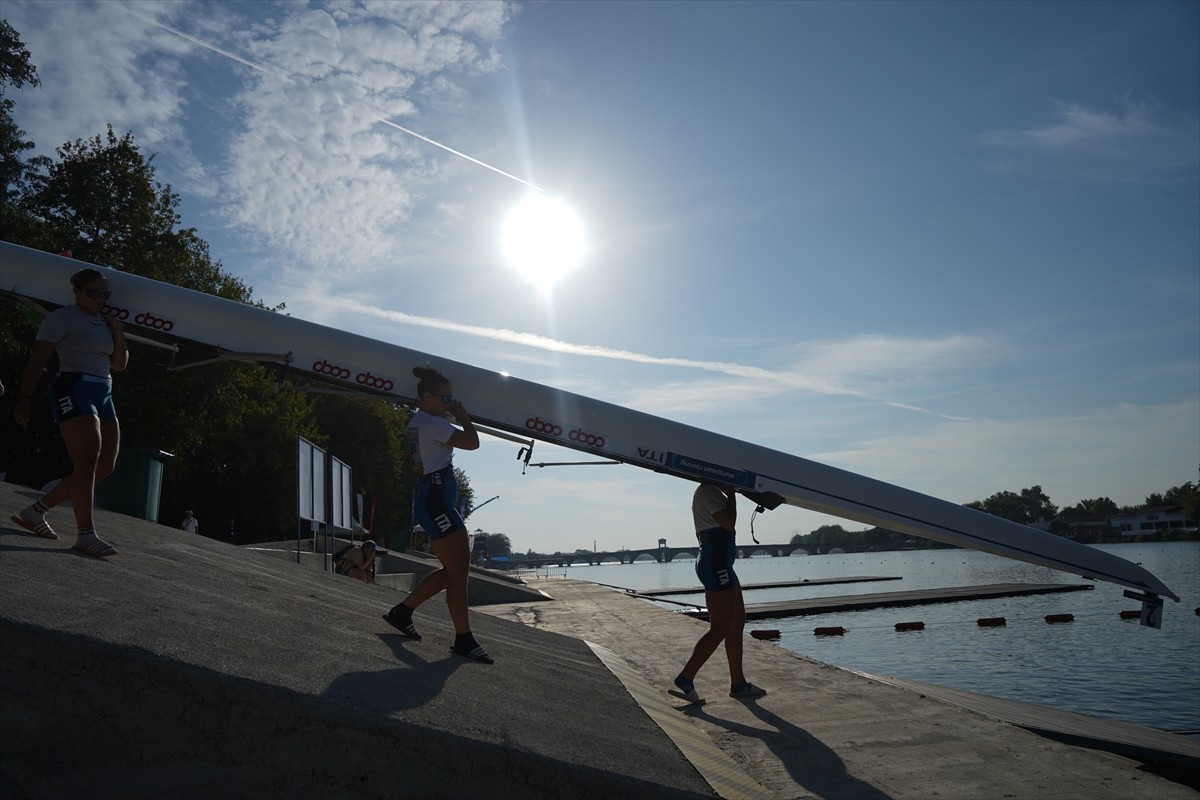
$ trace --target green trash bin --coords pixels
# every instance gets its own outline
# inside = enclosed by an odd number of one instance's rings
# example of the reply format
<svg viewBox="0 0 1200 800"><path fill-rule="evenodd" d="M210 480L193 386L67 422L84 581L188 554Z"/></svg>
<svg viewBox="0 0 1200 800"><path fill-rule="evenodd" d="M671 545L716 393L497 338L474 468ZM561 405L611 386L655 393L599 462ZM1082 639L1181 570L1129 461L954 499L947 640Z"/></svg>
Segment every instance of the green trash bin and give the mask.
<svg viewBox="0 0 1200 800"><path fill-rule="evenodd" d="M151 449L129 448L120 451L114 472L96 485L96 505L100 508L152 521L157 521L159 510L163 464L172 458L173 454Z"/></svg>

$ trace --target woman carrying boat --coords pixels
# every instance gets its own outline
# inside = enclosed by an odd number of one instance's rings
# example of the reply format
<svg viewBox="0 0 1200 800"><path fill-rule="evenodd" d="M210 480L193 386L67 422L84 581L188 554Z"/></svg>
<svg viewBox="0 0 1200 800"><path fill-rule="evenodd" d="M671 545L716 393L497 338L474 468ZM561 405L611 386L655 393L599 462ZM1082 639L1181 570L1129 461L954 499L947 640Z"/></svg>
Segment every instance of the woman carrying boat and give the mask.
<svg viewBox="0 0 1200 800"><path fill-rule="evenodd" d="M479 437L463 404L454 398L450 381L433 368L417 367L412 371L418 379L418 409L409 422L408 435L418 479L414 507L415 518L429 538L432 550L443 566L423 577L407 598L384 615L385 620L411 639L422 639L413 622L413 611L442 590L446 590L446 603L457 636L451 652L489 664L494 661L475 640L469 626L467 596L470 559L467 528L457 509L457 488L452 461L453 449L474 450L479 447ZM445 418L450 413L461 428L456 427Z"/></svg>
<svg viewBox="0 0 1200 800"><path fill-rule="evenodd" d="M75 303L48 314L40 324L14 407L14 421L26 428L32 417L32 399L43 369L53 352L58 351L59 373L51 383L49 397L52 414L59 427L72 464L72 471L36 502L10 518L33 535L49 539L59 538L45 517L47 511L67 499L71 501L78 533L73 549L102 559L118 555L116 549L96 534L92 514L96 482L111 474L116 464L120 440L120 428L112 398L111 372L125 370L129 357L121 322L101 313L111 295L107 279L97 270L89 268L76 271L71 278Z"/></svg>
<svg viewBox="0 0 1200 800"><path fill-rule="evenodd" d="M698 672L720 644L724 641L730 676L730 696L740 699L762 697L767 691L745 680L743 669L743 632L745 624L745 609L741 586L733 567L736 556L736 492L732 487L705 482L698 487L693 495L692 514L700 549L696 572L705 589L705 599L709 620L709 630L698 640L688 661L674 681L676 689L668 689L669 693L697 705L705 703L693 685Z"/></svg>

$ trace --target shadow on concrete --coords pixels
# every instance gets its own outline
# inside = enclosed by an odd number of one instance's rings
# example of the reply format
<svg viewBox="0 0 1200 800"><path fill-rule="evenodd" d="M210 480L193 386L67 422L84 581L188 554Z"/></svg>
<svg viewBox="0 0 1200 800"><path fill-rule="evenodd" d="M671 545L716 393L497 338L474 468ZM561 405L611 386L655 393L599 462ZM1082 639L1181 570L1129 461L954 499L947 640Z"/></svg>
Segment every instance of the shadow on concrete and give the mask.
<svg viewBox="0 0 1200 800"><path fill-rule="evenodd" d="M388 716L427 705L445 690L448 680L462 666L476 666L487 668L484 664L473 665L447 652L447 657L431 661L405 647L411 641L401 634L376 634L379 640L388 646L404 667L379 671L360 671L344 673L333 680L322 695L324 699L334 701L341 705L351 704L363 697L368 698L368 704L363 710Z"/></svg>
<svg viewBox="0 0 1200 800"><path fill-rule="evenodd" d="M703 706L687 706L684 712L744 737L762 741L786 768L794 781L817 797L827 800L892 800L891 796L872 785L850 774L837 754L814 736L801 728L771 712L752 700L743 703L753 715L772 728L775 732L765 732L761 729L717 717L705 711Z"/></svg>
<svg viewBox="0 0 1200 800"><path fill-rule="evenodd" d="M57 540L47 540L41 537L36 537L13 527L0 527L0 552L20 552L58 554L66 554L75 552L65 548L60 544L34 544L40 542L61 542L61 538Z"/></svg>
<svg viewBox="0 0 1200 800"><path fill-rule="evenodd" d="M379 616L395 601L387 590L139 519L96 510L97 523L121 553L106 561L70 551L75 536L46 540L0 525L0 683L6 687L0 706L0 797L4 800L143 800L318 798L325 800L488 798L594 800L710 797L706 783L582 641L485 616L472 617L477 631L499 659L496 665L477 664L448 652L454 631L443 603L420 611L426 640L414 643L392 630ZM0 520L20 511L28 495L0 482ZM51 523L69 529L69 513L57 511Z"/></svg>

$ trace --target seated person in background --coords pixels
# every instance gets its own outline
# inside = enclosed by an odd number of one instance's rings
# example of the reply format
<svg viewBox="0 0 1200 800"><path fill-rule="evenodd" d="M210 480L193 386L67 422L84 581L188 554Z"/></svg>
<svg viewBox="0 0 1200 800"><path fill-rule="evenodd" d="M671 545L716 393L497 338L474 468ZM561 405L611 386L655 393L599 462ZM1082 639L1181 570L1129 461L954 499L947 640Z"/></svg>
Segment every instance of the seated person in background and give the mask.
<svg viewBox="0 0 1200 800"><path fill-rule="evenodd" d="M375 575L375 561L377 553L377 547L375 542L367 540L358 548L353 548L347 551L337 563L337 570L339 574L359 579L369 583L374 583Z"/></svg>

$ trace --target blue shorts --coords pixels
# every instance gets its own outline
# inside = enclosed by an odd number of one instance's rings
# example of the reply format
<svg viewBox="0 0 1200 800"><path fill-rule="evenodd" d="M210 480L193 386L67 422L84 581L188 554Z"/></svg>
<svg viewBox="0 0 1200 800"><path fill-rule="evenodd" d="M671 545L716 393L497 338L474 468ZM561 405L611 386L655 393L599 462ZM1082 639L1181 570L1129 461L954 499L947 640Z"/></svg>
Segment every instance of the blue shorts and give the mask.
<svg viewBox="0 0 1200 800"><path fill-rule="evenodd" d="M112 384L110 378L77 372L66 372L58 374L51 384L50 395L52 413L56 422L61 423L72 418L86 415L97 416L101 422L115 420L117 415L112 399Z"/></svg>
<svg viewBox="0 0 1200 800"><path fill-rule="evenodd" d="M414 518L433 542L458 529L465 529L465 523L457 509L457 485L453 472L453 466L449 465L443 469L419 477L414 500Z"/></svg>
<svg viewBox="0 0 1200 800"><path fill-rule="evenodd" d="M734 571L733 564L736 558L735 532L716 527L697 533L700 546L700 554L696 566L696 574L707 592L721 591L740 587L740 583Z"/></svg>

